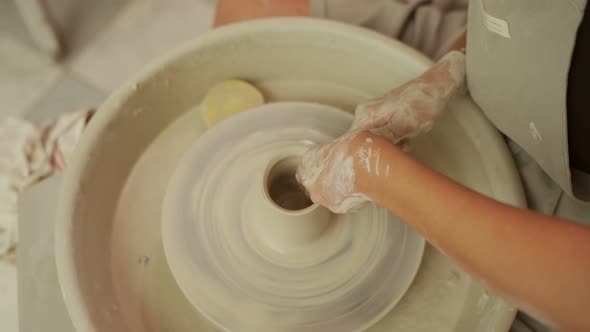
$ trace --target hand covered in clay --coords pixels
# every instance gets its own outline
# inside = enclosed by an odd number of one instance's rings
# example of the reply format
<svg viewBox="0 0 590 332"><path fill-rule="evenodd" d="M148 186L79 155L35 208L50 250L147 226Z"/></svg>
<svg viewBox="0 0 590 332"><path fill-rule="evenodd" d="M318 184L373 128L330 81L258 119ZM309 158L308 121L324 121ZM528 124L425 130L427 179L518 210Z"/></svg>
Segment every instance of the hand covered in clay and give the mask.
<svg viewBox="0 0 590 332"><path fill-rule="evenodd" d="M464 90L465 72L465 54L454 51L443 57L440 61L419 77L400 86L383 96L361 104L356 108L354 123L348 132L330 144L312 149L303 156L297 175L299 181L309 193L311 200L324 206L337 213L344 213L361 206L370 200L358 189L356 172L362 171L377 175L389 172L389 166L379 167L379 149L370 147L372 142L367 132L380 136L395 144L402 145L406 140L428 131L432 126L434 121L443 111L453 96L459 91Z"/></svg>

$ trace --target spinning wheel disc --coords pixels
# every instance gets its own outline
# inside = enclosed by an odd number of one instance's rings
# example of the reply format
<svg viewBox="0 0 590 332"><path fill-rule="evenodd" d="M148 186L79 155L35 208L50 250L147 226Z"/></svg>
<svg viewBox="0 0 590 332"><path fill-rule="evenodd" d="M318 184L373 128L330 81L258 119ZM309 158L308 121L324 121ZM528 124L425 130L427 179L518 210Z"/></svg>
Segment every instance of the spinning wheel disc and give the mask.
<svg viewBox="0 0 590 332"><path fill-rule="evenodd" d="M327 143L347 130L352 122L352 115L328 106L306 103L276 103L262 106L231 117L205 133L184 156L174 174L167 190L163 211L163 243L169 266L178 284L191 303L218 327L228 331L358 331L366 328L384 315L397 303L411 283L418 269L424 248L424 240L405 224L382 208L371 203L354 214L334 215L321 206L304 202L291 180L299 157L312 145ZM286 200L298 203L293 205L284 204Z"/></svg>

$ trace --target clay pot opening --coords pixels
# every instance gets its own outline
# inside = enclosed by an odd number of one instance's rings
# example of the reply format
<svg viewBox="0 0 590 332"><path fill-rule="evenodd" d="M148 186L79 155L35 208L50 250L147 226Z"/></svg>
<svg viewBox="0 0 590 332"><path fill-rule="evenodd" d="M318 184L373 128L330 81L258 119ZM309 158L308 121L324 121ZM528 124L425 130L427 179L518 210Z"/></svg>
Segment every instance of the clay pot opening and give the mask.
<svg viewBox="0 0 590 332"><path fill-rule="evenodd" d="M313 205L313 203L309 198L304 188L299 183L296 178L296 172L300 159L298 156L291 156L279 160L270 167L266 174L264 183L266 195L269 197L271 202L279 208L288 211L301 211Z"/></svg>

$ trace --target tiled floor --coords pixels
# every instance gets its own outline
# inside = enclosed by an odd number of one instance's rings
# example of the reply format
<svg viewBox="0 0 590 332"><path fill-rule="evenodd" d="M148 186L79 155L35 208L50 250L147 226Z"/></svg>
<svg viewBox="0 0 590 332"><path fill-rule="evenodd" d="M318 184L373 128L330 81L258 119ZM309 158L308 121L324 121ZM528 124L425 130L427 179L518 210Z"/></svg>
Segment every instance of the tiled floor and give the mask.
<svg viewBox="0 0 590 332"><path fill-rule="evenodd" d="M8 332L17 332L17 282L16 269L14 265L8 262L0 261L0 330Z"/></svg>
<svg viewBox="0 0 590 332"><path fill-rule="evenodd" d="M109 27L83 52L73 58L71 64L72 69L103 90L108 91L122 84L148 62L173 47L200 34L211 26L213 11L212 4L208 2L189 0L145 0L131 2L127 7Z"/></svg>
<svg viewBox="0 0 590 332"><path fill-rule="evenodd" d="M59 78L31 108L35 111L27 112L23 115L26 119L34 121L37 120L44 120L54 118L65 110L79 110L83 109L94 108L102 102L106 98L106 93L98 89L75 74L70 72L67 72Z"/></svg>
<svg viewBox="0 0 590 332"><path fill-rule="evenodd" d="M41 120L54 117L64 112L98 106L110 92L137 72L154 58L174 47L208 30L212 22L215 2L211 0L53 0L47 1L58 22L67 48L65 59L57 64L36 49L11 0L0 0L0 112L0 121L10 116L21 116L31 120ZM16 267L10 262L0 261L0 332L17 332Z"/></svg>
<svg viewBox="0 0 590 332"><path fill-rule="evenodd" d="M2 103L0 110L0 115L3 117L21 114L27 110L63 75L63 69L53 63L53 62L26 45L6 34L0 34L0 99Z"/></svg>

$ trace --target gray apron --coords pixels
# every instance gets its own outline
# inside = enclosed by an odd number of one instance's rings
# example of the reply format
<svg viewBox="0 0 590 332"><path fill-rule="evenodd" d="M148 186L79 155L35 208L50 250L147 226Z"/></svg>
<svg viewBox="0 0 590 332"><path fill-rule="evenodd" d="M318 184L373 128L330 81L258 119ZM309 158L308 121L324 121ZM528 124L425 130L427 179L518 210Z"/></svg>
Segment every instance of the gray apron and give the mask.
<svg viewBox="0 0 590 332"><path fill-rule="evenodd" d="M469 15L467 49L467 76L468 88L473 98L496 127L528 153L541 167L568 195L586 199L583 188L572 186L572 173L570 169L568 151L566 105L568 75L578 27L582 19L586 0L473 0L469 7Z"/></svg>

